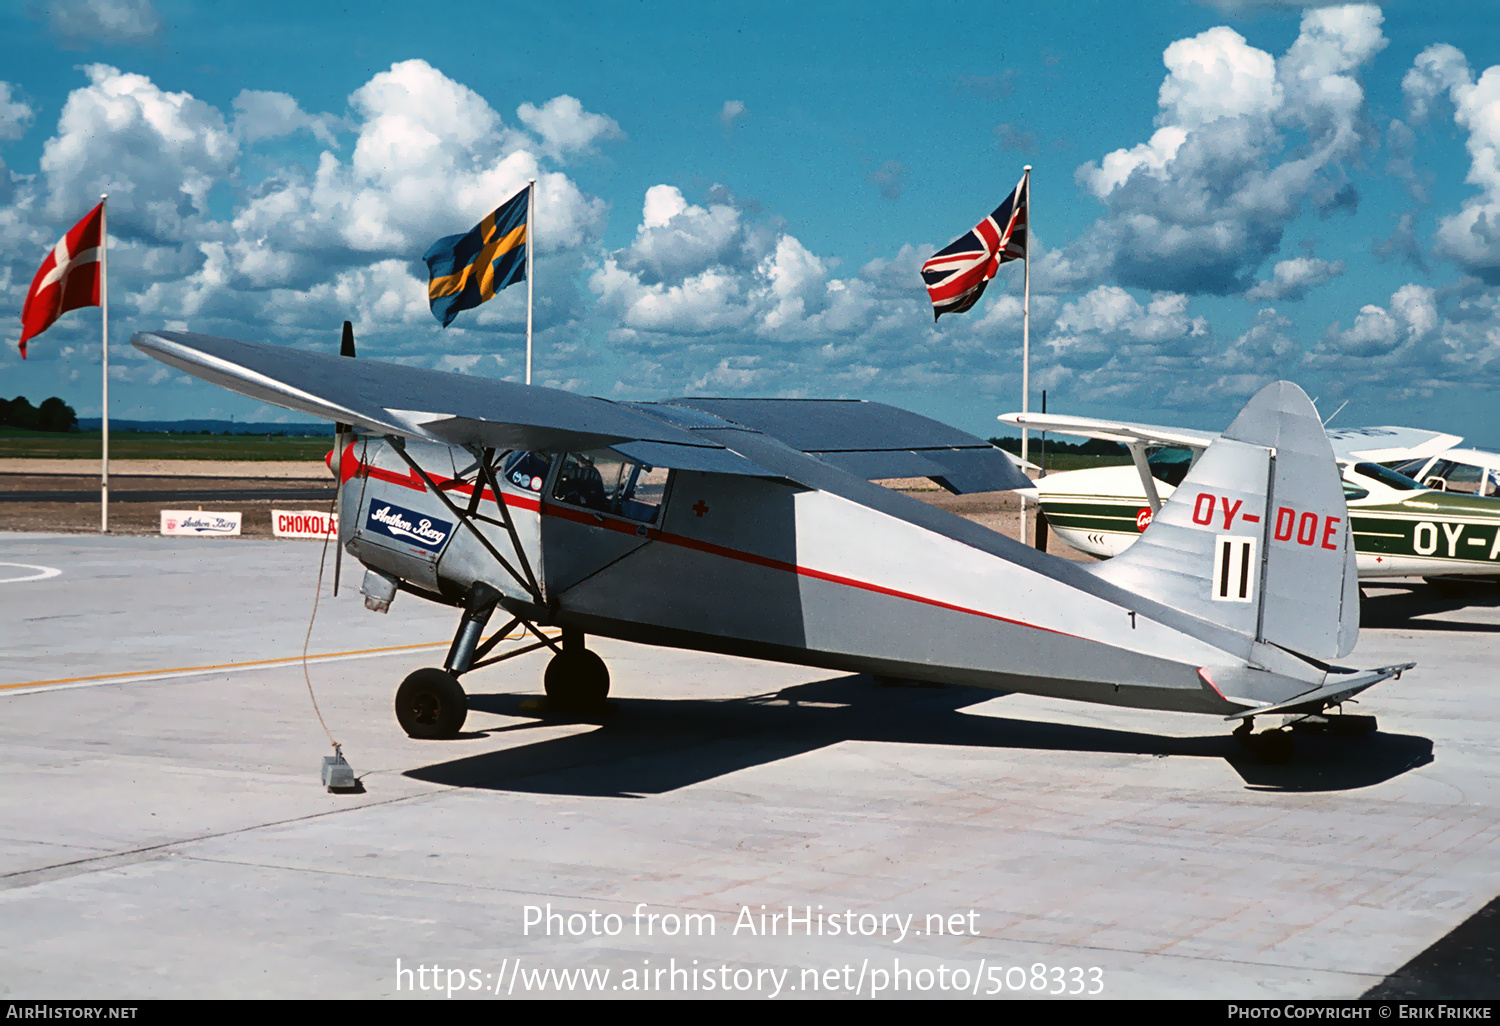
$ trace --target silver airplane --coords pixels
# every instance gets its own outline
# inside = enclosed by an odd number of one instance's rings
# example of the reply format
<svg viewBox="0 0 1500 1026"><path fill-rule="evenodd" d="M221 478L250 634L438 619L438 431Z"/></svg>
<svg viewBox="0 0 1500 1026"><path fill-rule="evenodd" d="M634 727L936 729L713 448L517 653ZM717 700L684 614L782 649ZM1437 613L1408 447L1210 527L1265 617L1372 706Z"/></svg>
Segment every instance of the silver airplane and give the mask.
<svg viewBox="0 0 1500 1026"><path fill-rule="evenodd" d="M870 482L874 479L926 475L954 492L1013 489L1030 484L1002 452L977 438L891 406L840 400L683 399L625 404L539 387L179 332L136 333L133 344L164 363L248 396L338 423L339 545L368 569L362 587L367 607L385 612L399 590L462 610L444 666L414 671L396 691L397 721L414 738L450 738L462 728L468 706L460 678L476 669L544 646L553 652L543 678L550 711L597 711L609 690L609 670L585 642L588 635L928 682L968 685L1130 707L1214 714L1240 723L1234 733L1270 762L1291 757L1290 723L1357 734L1375 730L1375 718L1329 711L1413 664L1360 671L1336 665L1357 643L1359 600L1346 506L1329 442L1309 398L1292 383L1275 383L1258 393L1202 456L1128 553L1090 566L1047 555L955 515ZM1273 511L1292 511L1300 530L1286 541L1272 532ZM493 657L497 643L519 625L537 640ZM1254 733L1254 717L1277 714L1284 724ZM497 608L510 622L484 637Z"/></svg>

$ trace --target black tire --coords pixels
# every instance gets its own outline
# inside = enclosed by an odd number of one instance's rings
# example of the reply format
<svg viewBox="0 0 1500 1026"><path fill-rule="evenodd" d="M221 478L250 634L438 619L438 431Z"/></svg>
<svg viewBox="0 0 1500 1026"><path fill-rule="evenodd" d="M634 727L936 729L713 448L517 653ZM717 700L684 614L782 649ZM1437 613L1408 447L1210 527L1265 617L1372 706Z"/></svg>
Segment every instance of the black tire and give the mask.
<svg viewBox="0 0 1500 1026"><path fill-rule="evenodd" d="M395 700L395 709L398 722L410 737L421 739L448 739L457 736L467 718L467 695L456 678L444 670L436 668L423 668L411 673L399 686Z"/></svg>
<svg viewBox="0 0 1500 1026"><path fill-rule="evenodd" d="M592 712L602 707L609 691L610 678L607 666L597 654L588 649L565 651L555 656L547 665L544 676L544 688L550 704L563 711L574 712Z"/></svg>
<svg viewBox="0 0 1500 1026"><path fill-rule="evenodd" d="M1291 732L1284 730L1268 730L1253 736L1251 747L1259 761L1266 764L1278 765L1290 762L1295 754L1295 744Z"/></svg>

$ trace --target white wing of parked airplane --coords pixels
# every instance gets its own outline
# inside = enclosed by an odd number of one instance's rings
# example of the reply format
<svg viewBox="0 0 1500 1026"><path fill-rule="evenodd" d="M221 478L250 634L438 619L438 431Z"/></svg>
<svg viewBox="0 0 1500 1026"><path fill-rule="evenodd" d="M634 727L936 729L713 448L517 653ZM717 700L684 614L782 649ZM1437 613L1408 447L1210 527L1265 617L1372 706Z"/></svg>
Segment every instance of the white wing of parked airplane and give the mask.
<svg viewBox="0 0 1500 1026"><path fill-rule="evenodd" d="M1218 437L1218 433L1171 427L1054 414L1020 413L1000 414L999 421L1018 427L1118 442L1122 444L1141 443L1148 445L1179 446L1200 451L1206 448Z"/></svg>
<svg viewBox="0 0 1500 1026"><path fill-rule="evenodd" d="M997 417L1001 422L1030 429L1147 446L1177 446L1201 452L1218 437L1217 433L1181 428L1063 415L1011 412ZM1435 455L1459 444L1463 437L1441 432L1398 426L1334 429L1327 433L1337 459L1383 463Z"/></svg>

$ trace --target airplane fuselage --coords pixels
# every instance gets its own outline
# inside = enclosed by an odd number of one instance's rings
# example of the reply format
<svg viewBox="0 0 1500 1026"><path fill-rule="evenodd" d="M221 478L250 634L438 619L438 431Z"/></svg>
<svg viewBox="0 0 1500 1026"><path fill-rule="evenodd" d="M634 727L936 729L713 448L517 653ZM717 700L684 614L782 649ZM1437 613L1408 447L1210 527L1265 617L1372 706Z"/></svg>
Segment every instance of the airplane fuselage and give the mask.
<svg viewBox="0 0 1500 1026"><path fill-rule="evenodd" d="M842 496L763 478L676 470L651 523L556 500L556 464L537 488L503 480L502 494L541 590L542 609L516 580L500 572L488 552L384 441L369 440L346 458L343 505L349 551L371 568L399 577L431 597L457 604L475 580L499 589L508 607L542 621L620 639L927 681L981 686L1123 705L1223 714L1236 708L1205 687L1196 669L1240 658L1153 618L1148 603L1105 597L1111 589L1081 569L906 497L886 492L887 511ZM464 450L408 442L407 451L459 507L468 505L473 483L450 485L473 460ZM506 552L510 537L495 525L479 524L493 545ZM477 512L498 512L488 488Z"/></svg>
<svg viewBox="0 0 1500 1026"><path fill-rule="evenodd" d="M1364 480L1347 502L1360 579L1369 579L1442 574L1500 576L1500 499L1428 490L1396 492ZM1051 530L1075 549L1100 558L1114 557L1128 550L1153 518L1134 467L1107 467L1053 474L1039 482L1039 502ZM1159 480L1155 485L1163 501L1174 493L1173 485Z"/></svg>

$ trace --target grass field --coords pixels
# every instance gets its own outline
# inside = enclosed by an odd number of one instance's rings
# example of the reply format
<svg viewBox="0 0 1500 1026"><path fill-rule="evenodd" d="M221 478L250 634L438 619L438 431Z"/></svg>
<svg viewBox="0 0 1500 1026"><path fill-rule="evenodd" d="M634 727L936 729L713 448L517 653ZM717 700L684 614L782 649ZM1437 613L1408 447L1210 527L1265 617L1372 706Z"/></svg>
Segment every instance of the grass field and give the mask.
<svg viewBox="0 0 1500 1026"><path fill-rule="evenodd" d="M159 459L255 461L321 460L332 446L332 430L327 437L316 438L246 435L205 435L110 431L110 454L112 459ZM102 447L101 433L97 431L62 433L41 432L11 427L0 427L0 458L100 459Z"/></svg>
<svg viewBox="0 0 1500 1026"><path fill-rule="evenodd" d="M1129 457L1083 455L1075 454L1049 454L1045 458L1045 468L1050 472L1057 472L1080 469L1087 469L1107 466L1128 465L1132 462ZM1031 462L1039 463L1036 452L1030 452L1029 457Z"/></svg>

